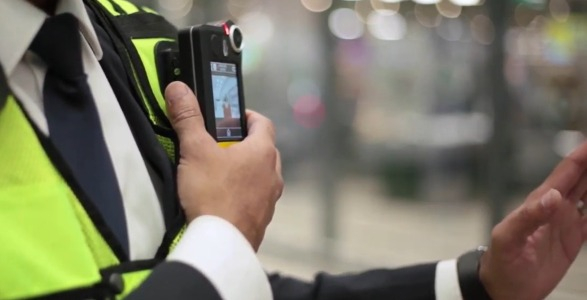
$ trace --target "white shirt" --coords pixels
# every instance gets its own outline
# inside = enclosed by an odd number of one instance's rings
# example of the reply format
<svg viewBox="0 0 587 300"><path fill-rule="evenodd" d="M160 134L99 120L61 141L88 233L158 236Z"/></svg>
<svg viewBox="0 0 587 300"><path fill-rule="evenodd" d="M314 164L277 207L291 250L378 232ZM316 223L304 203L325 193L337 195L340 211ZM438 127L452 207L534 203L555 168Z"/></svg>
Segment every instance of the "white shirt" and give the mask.
<svg viewBox="0 0 587 300"><path fill-rule="evenodd" d="M60 0L55 14L67 12L72 14L79 20L82 39L82 55L84 67L98 112L107 147L113 162L122 196L128 231L130 256L132 260L148 259L153 258L162 240L165 230L162 213L157 194L147 168L114 93L99 63L102 56L102 50L82 1L74 0ZM204 274L216 288L224 299L257 300L272 298L267 278L251 246L238 230L230 223L217 217L203 216L193 221L175 250L170 254L168 259L182 262L192 266ZM43 110L42 93L46 67L34 54L28 51L29 46L47 17L45 13L24 0L1 0L0 5L0 36L2 40L0 47L0 62L5 70L10 88L21 103L29 116L43 134L51 136Z"/></svg>

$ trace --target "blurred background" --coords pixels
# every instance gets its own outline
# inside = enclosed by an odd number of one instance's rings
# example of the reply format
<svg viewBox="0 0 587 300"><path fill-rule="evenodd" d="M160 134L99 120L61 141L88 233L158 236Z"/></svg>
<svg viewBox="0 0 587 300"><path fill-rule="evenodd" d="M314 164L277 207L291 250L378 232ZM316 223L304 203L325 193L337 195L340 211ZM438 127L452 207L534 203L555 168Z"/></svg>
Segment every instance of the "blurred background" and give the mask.
<svg viewBox="0 0 587 300"><path fill-rule="evenodd" d="M587 1L572 0L232 0L143 0L138 2L156 9L179 27L230 18L240 25L245 35L244 74L247 106L269 116L275 123L284 166L286 189L260 254L267 269L309 279L316 271L352 272L374 267L392 267L451 258L487 242L491 228L549 173L553 165L583 140L587 109ZM587 254L584 250L570 272L550 299L586 299Z"/></svg>

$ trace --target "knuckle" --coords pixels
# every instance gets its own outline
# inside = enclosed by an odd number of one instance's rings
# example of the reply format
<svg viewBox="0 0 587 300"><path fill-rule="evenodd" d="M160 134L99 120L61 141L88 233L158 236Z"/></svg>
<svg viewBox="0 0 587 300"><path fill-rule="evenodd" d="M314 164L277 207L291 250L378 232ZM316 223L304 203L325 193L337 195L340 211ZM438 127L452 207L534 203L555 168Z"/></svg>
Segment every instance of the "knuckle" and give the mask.
<svg viewBox="0 0 587 300"><path fill-rule="evenodd" d="M180 123L187 120L194 119L198 117L201 117L201 113L197 107L193 105L186 105L186 106L179 108L173 115L173 119L175 123Z"/></svg>

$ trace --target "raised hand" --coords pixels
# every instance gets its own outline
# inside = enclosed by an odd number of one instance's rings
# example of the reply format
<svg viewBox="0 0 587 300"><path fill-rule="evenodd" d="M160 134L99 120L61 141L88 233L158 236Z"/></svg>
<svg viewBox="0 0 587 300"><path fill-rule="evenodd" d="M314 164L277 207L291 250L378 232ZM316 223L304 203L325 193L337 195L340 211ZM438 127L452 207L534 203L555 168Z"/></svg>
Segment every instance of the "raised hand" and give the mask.
<svg viewBox="0 0 587 300"><path fill-rule="evenodd" d="M587 236L587 219L577 207L579 201L587 199L587 142L564 159L541 185L529 195L523 204L510 214L493 229L490 248L482 257L479 271L481 280L493 300L540 300L548 296L562 279L577 256Z"/></svg>

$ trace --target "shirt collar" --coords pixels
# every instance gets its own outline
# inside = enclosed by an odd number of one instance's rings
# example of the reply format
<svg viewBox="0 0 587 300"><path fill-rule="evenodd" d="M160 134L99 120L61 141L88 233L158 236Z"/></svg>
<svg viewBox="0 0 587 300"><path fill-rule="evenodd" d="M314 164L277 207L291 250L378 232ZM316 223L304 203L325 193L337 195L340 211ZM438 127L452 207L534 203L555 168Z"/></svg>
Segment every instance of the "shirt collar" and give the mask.
<svg viewBox="0 0 587 300"><path fill-rule="evenodd" d="M12 72L27 51L30 45L43 24L48 15L28 2L21 0L0 0L0 37L4 46L0 46L0 63L9 77ZM80 31L90 46L99 61L102 57L102 49L93 26L82 1L74 0L60 0L57 6L56 14L69 12L78 19L80 26Z"/></svg>

